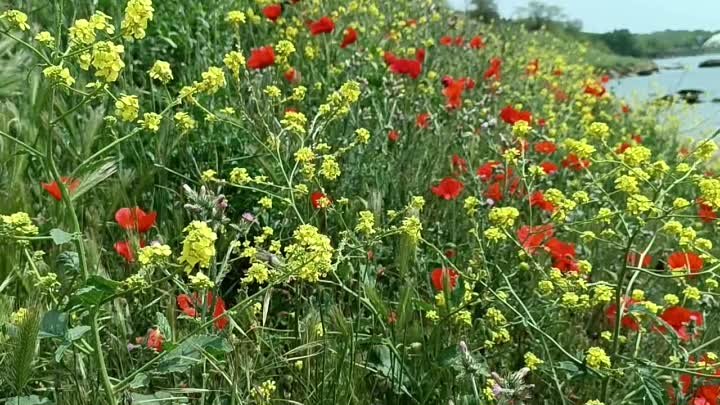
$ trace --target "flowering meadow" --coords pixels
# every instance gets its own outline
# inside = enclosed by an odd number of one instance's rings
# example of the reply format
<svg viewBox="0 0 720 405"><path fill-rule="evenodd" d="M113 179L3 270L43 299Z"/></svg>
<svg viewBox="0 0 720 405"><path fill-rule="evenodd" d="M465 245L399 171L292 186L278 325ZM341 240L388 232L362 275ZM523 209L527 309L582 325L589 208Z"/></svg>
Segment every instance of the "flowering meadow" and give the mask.
<svg viewBox="0 0 720 405"><path fill-rule="evenodd" d="M694 141L678 137L678 122L663 118L663 104L629 106L611 94L611 76L586 63L587 46L507 23L484 24L456 14L435 0L253 0L86 0L24 1L6 2L0 12L0 401L13 405L313 404L410 405L550 404L569 405L663 404L718 405L720 396L720 262L715 231L720 204L720 178L714 173L715 134L697 133Z"/></svg>

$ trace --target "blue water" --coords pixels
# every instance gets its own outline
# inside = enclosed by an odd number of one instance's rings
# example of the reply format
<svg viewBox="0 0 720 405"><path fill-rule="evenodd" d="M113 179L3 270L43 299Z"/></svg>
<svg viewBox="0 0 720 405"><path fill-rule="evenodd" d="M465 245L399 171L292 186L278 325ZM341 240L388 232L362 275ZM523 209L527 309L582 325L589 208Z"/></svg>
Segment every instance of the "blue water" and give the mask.
<svg viewBox="0 0 720 405"><path fill-rule="evenodd" d="M611 81L611 90L615 96L625 100L632 106L637 107L647 100L661 97L668 94L673 94L682 89L697 89L706 92L702 96L703 103L692 105L680 103L673 107L668 114L658 117L660 123L672 116L679 118L681 135L699 139L704 137L720 127L720 103L711 103L712 98L720 98L720 68L698 68L699 63L708 59L720 59L720 54L661 59L655 61L660 68L660 72L649 76L630 77ZM681 70L667 68L682 66Z"/></svg>

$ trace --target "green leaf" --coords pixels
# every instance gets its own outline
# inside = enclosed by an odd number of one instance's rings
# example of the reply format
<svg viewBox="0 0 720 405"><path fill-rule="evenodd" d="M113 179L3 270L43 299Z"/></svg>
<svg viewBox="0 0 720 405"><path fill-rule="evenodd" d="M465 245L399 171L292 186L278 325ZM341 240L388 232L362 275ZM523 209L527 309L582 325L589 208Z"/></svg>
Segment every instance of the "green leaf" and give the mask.
<svg viewBox="0 0 720 405"><path fill-rule="evenodd" d="M129 386L132 389L137 389L148 386L149 381L149 377L144 373L138 373L130 383Z"/></svg>
<svg viewBox="0 0 720 405"><path fill-rule="evenodd" d="M80 268L79 259L77 252L71 251L66 251L59 254L57 258L56 262L60 270L68 274L78 273Z"/></svg>
<svg viewBox="0 0 720 405"><path fill-rule="evenodd" d="M167 319L163 313L157 312L156 315L156 322L159 330L166 341L173 341L172 330L169 323Z"/></svg>
<svg viewBox="0 0 720 405"><path fill-rule="evenodd" d="M30 396L16 397L6 398L2 400L5 405L52 405L53 402L46 398L39 397L35 395Z"/></svg>
<svg viewBox="0 0 720 405"><path fill-rule="evenodd" d="M638 374L643 384L644 391L643 400L644 404L660 405L665 403L665 390L660 382L652 373L650 370L643 368L639 368Z"/></svg>
<svg viewBox="0 0 720 405"><path fill-rule="evenodd" d="M137 394L133 393L132 396L131 403L134 405L169 405L184 404L188 403L187 397L183 396L176 396L170 393L161 391L150 395L141 394Z"/></svg>
<svg viewBox="0 0 720 405"><path fill-rule="evenodd" d="M65 334L65 339L71 342L80 339L86 333L92 329L88 326L82 325L69 329Z"/></svg>
<svg viewBox="0 0 720 405"><path fill-rule="evenodd" d="M41 322L40 337L64 337L67 330L67 325L68 317L67 313L62 312L55 310L51 310L44 314Z"/></svg>
<svg viewBox="0 0 720 405"><path fill-rule="evenodd" d="M62 245L68 243L72 241L74 237L73 235L58 228L53 228L49 233L55 245Z"/></svg>
<svg viewBox="0 0 720 405"><path fill-rule="evenodd" d="M75 291L71 298L72 303L88 306L93 306L98 304L115 293L120 284L121 283L96 275L94 275L89 278L84 286Z"/></svg>
<svg viewBox="0 0 720 405"><path fill-rule="evenodd" d="M185 371L200 362L204 351L211 355L218 355L232 351L232 347L229 345L224 337L215 335L200 335L190 338L171 350L158 364L155 372L161 374Z"/></svg>

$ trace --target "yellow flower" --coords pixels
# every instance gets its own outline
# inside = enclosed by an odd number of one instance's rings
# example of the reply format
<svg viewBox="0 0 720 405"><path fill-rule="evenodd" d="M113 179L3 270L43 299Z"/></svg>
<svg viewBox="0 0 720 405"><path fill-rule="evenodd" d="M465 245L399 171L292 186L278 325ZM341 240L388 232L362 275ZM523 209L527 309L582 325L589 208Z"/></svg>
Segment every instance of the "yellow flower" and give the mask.
<svg viewBox="0 0 720 405"><path fill-rule="evenodd" d="M246 21L246 15L242 11L234 10L233 11L229 11L226 16L226 21L236 26L236 27L241 25L245 23Z"/></svg>
<svg viewBox="0 0 720 405"><path fill-rule="evenodd" d="M642 195L638 194L632 194L627 199L627 211L634 215L640 215L647 212L655 209L653 202L648 198Z"/></svg>
<svg viewBox="0 0 720 405"><path fill-rule="evenodd" d="M13 27L18 29L22 31L27 31L30 27L28 23L27 24L28 19L27 15L19 10L12 9L4 12L0 15L0 20L7 20L9 24Z"/></svg>
<svg viewBox="0 0 720 405"><path fill-rule="evenodd" d="M75 79L71 76L68 68L60 66L54 65L43 69L43 75L52 82L56 84L61 84L70 87L75 83Z"/></svg>
<svg viewBox="0 0 720 405"><path fill-rule="evenodd" d="M369 236L375 233L374 224L374 214L370 211L362 211L358 213L359 219L355 229L356 232Z"/></svg>
<svg viewBox="0 0 720 405"><path fill-rule="evenodd" d="M720 208L720 180L713 178L703 178L699 180L698 185L700 192L701 196L705 203L709 205L714 208Z"/></svg>
<svg viewBox="0 0 720 405"><path fill-rule="evenodd" d="M674 306L679 304L680 300L678 296L674 294L666 294L663 298L667 306Z"/></svg>
<svg viewBox="0 0 720 405"><path fill-rule="evenodd" d="M199 289L210 289L214 287L215 283L206 275L200 270L194 275L190 275L189 278L190 283L194 288Z"/></svg>
<svg viewBox="0 0 720 405"><path fill-rule="evenodd" d="M317 282L321 278L326 276L332 269L332 258L334 251L330 243L330 239L326 236L320 233L316 227L308 224L304 224L297 228L293 234L293 243L285 248L286 262L286 268L291 277L296 276L302 280L310 282Z"/></svg>
<svg viewBox="0 0 720 405"><path fill-rule="evenodd" d="M46 31L41 31L43 32L39 32L35 37L35 40L40 43L46 46L51 47L54 45L55 39L50 32Z"/></svg>
<svg viewBox="0 0 720 405"><path fill-rule="evenodd" d="M143 39L146 34L145 30L147 29L148 21L152 20L154 11L151 0L128 0L128 1L125 11L125 16L121 24L121 28L123 36L126 40L137 39Z"/></svg>
<svg viewBox="0 0 720 405"><path fill-rule="evenodd" d="M544 364L544 361L537 357L534 353L530 352L526 352L524 355L524 362L526 367L532 371L537 370L540 365Z"/></svg>
<svg viewBox="0 0 720 405"><path fill-rule="evenodd" d="M247 184L252 181L246 168L233 168L230 173L229 179L231 183L242 185Z"/></svg>
<svg viewBox="0 0 720 405"><path fill-rule="evenodd" d="M460 310L453 315L453 318L454 322L460 326L468 327L472 327L472 315L470 311L466 310Z"/></svg>
<svg viewBox="0 0 720 405"><path fill-rule="evenodd" d="M270 270L266 264L259 262L254 262L251 266L247 271L246 276L242 280L242 284L250 284L254 283L261 284L265 284L270 278Z"/></svg>
<svg viewBox="0 0 720 405"><path fill-rule="evenodd" d="M153 132L157 132L159 131L162 119L162 116L156 113L144 113L142 119L138 121L142 128L148 131Z"/></svg>
<svg viewBox="0 0 720 405"><path fill-rule="evenodd" d="M512 207L493 207L488 216L490 223L501 228L509 228L514 225L515 221L519 216L519 212L516 208Z"/></svg>
<svg viewBox="0 0 720 405"><path fill-rule="evenodd" d="M271 198L266 196L263 196L258 202L259 205L264 208L270 210L268 209L272 209L273 202Z"/></svg>
<svg viewBox="0 0 720 405"><path fill-rule="evenodd" d="M686 299L689 300L693 301L697 301L701 300L702 296L702 295L699 289L695 287L689 286L683 290L683 294Z"/></svg>
<svg viewBox="0 0 720 405"><path fill-rule="evenodd" d="M240 52L236 51L231 51L224 56L223 62L229 71L233 73L233 76L238 77L241 70L246 64L246 60L244 56Z"/></svg>
<svg viewBox="0 0 720 405"><path fill-rule="evenodd" d="M337 179L341 174L341 170L339 165L333 156L329 155L324 158L319 172L322 176L331 181Z"/></svg>
<svg viewBox="0 0 720 405"><path fill-rule="evenodd" d="M718 147L716 143L712 140L706 140L702 141L698 141L701 143L697 147L694 153L700 160L707 161L711 159L717 153Z"/></svg>
<svg viewBox="0 0 720 405"><path fill-rule="evenodd" d="M425 317L425 318L434 323L438 322L440 318L436 310L430 310L426 312Z"/></svg>
<svg viewBox="0 0 720 405"><path fill-rule="evenodd" d="M213 94L215 93L226 85L226 81L224 72L221 68L217 67L210 67L208 70L202 73L202 81L196 86L198 91L202 92L206 92L208 94Z"/></svg>
<svg viewBox="0 0 720 405"><path fill-rule="evenodd" d="M203 171L201 174L201 180L204 182L208 182L217 181L217 176L216 178L217 173L215 170L210 169Z"/></svg>
<svg viewBox="0 0 720 405"><path fill-rule="evenodd" d="M477 208L480 204L480 200L474 196L470 196L465 199L464 204L463 206L466 211L468 216L472 216L476 214L477 212Z"/></svg>
<svg viewBox="0 0 720 405"><path fill-rule="evenodd" d="M193 221L182 231L187 235L182 243L183 247L179 263L186 263L186 270L189 271L197 265L201 268L208 268L216 253L214 243L217 239L217 235L205 222L197 221Z"/></svg>
<svg viewBox="0 0 720 405"><path fill-rule="evenodd" d="M171 248L167 245L156 244L140 248L138 256L138 263L144 268L161 265L166 262L172 253Z"/></svg>
<svg viewBox="0 0 720 405"><path fill-rule="evenodd" d="M631 167L638 167L648 162L652 156L651 151L647 148L641 145L637 145L629 148L621 155L622 159L624 163Z"/></svg>
<svg viewBox="0 0 720 405"><path fill-rule="evenodd" d="M119 74L125 66L121 56L124 52L124 47L121 45L116 45L109 41L101 41L93 45L91 64L96 70L95 76L102 78L107 82L113 82L117 80L119 76Z"/></svg>
<svg viewBox="0 0 720 405"><path fill-rule="evenodd" d="M587 350L586 355L586 362L589 367L596 369L607 369L612 367L610 358L602 348L596 347L592 347Z"/></svg>
<svg viewBox="0 0 720 405"><path fill-rule="evenodd" d="M130 122L128 121L133 121L138 117L139 109L139 101L137 97L137 96L123 95L116 101L115 106L115 115L123 121Z"/></svg>
<svg viewBox="0 0 720 405"><path fill-rule="evenodd" d="M166 84L173 80L173 74L169 63L161 60L156 60L149 72L150 77L155 80L157 80L164 84Z"/></svg>
<svg viewBox="0 0 720 405"><path fill-rule="evenodd" d="M301 136L306 134L307 117L303 113L299 112L291 111L286 111L283 118L280 122L284 129L289 132L297 135ZM303 153L307 153L308 149L303 149ZM300 153L299 149L295 156L297 157L297 153ZM312 160L311 158L306 161Z"/></svg>
<svg viewBox="0 0 720 405"><path fill-rule="evenodd" d="M507 239L507 235L500 228L496 227L490 227L486 229L485 229L483 233L484 237L490 241L491 242L495 242L502 241L506 239Z"/></svg>
<svg viewBox="0 0 720 405"><path fill-rule="evenodd" d="M197 122L185 112L179 112L174 115L174 119L177 126L181 131L181 134L186 134L197 127Z"/></svg>
<svg viewBox="0 0 720 405"><path fill-rule="evenodd" d="M358 143L362 144L366 144L369 142L370 138L370 133L367 129L363 128L359 128L355 130L356 139Z"/></svg>
<svg viewBox="0 0 720 405"><path fill-rule="evenodd" d="M599 122L594 122L589 125L587 130L588 134L592 137L597 138L603 140L607 139L610 135L610 130L609 126L605 123Z"/></svg>
<svg viewBox="0 0 720 405"><path fill-rule="evenodd" d="M24 212L18 212L8 215L0 215L0 237L3 235L9 235L23 237L28 237L37 235L39 231L37 227L33 224L29 215Z"/></svg>

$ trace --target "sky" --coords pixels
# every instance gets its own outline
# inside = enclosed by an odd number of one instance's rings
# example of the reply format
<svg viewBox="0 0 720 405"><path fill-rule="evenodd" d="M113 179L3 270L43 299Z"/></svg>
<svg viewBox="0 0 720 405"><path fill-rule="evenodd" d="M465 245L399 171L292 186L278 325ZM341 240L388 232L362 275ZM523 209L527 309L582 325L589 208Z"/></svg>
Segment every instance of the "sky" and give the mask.
<svg viewBox="0 0 720 405"><path fill-rule="evenodd" d="M712 31L720 31L720 0L543 0L544 3L560 6L571 19L580 19L583 23L583 30L589 32L605 32L625 28L636 33L645 33L670 29L702 29ZM509 18L513 17L517 8L527 4L529 0L495 0L500 12L503 17ZM470 4L472 0L448 0L454 8L463 9L466 2Z"/></svg>

